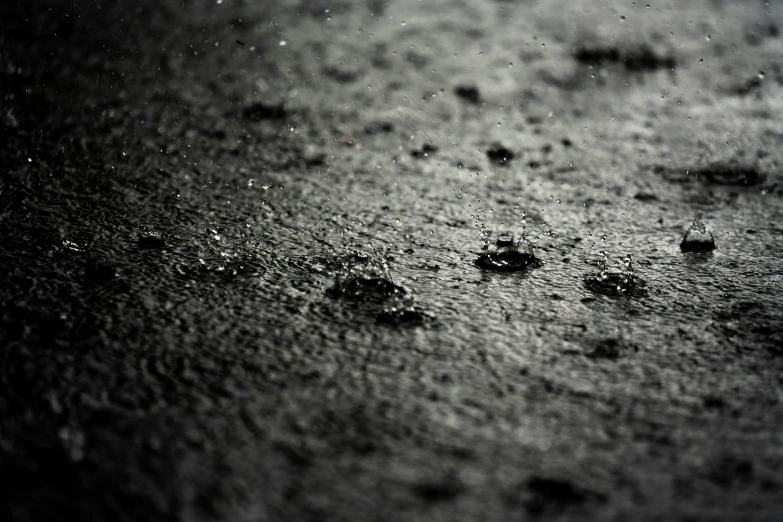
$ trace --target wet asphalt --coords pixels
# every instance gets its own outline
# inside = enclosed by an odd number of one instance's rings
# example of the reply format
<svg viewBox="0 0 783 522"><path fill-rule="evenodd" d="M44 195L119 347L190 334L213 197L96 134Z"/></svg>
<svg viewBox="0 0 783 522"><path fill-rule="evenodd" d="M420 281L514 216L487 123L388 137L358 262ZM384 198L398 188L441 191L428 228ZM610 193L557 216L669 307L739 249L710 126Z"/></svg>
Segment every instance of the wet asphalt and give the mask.
<svg viewBox="0 0 783 522"><path fill-rule="evenodd" d="M780 3L678 2L386 1L105 1L87 5L12 1L0 9L0 520L10 520L651 520L779 520L783 509L783 337L781 333L783 80ZM680 246L698 212L716 249ZM504 253L510 237L529 239L535 259ZM604 255L609 279L599 277Z"/></svg>

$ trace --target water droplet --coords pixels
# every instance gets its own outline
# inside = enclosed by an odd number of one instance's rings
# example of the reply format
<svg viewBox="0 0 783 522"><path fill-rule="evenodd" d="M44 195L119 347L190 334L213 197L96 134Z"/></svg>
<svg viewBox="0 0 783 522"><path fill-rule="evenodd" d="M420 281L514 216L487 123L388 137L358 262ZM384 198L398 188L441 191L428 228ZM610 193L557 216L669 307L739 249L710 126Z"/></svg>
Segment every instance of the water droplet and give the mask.
<svg viewBox="0 0 783 522"><path fill-rule="evenodd" d="M695 212L693 222L686 232L680 245L681 249L686 252L703 252L715 250L715 242L713 234L706 226L702 220L702 212Z"/></svg>

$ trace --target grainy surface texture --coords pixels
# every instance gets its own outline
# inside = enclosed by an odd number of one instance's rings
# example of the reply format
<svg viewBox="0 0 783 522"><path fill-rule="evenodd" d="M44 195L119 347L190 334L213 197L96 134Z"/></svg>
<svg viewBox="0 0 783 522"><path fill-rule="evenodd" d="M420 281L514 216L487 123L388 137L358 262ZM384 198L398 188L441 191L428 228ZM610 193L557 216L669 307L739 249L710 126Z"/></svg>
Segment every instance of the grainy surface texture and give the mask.
<svg viewBox="0 0 783 522"><path fill-rule="evenodd" d="M783 512L783 261L783 76L782 2L675 1L353 0L208 1L170 0L55 2L10 0L0 8L0 521L112 520L253 521L463 520L776 521ZM492 235L522 234L522 211L537 261L516 273L479 263L481 225ZM683 253L680 243L697 210L715 237L714 251ZM595 279L603 250L611 273L620 257L632 254L635 272Z"/></svg>

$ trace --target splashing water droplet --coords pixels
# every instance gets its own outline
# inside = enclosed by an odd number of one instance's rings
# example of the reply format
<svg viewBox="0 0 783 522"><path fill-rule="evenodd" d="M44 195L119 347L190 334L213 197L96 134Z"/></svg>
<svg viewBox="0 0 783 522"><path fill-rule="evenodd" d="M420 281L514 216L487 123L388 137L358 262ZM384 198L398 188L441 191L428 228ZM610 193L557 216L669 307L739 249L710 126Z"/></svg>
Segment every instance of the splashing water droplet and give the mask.
<svg viewBox="0 0 783 522"><path fill-rule="evenodd" d="M630 253L625 255L618 263L619 267L619 271L609 271L607 267L607 257L604 251L599 252L600 257L598 263L599 273L595 275L587 277L584 281L587 288L594 293L613 297L622 296L641 296L646 295L646 282L634 275L633 258Z"/></svg>
<svg viewBox="0 0 783 522"><path fill-rule="evenodd" d="M604 251L600 251L599 254L601 256L598 263L599 271L599 279L602 281L607 278L607 259L606 255Z"/></svg>
<svg viewBox="0 0 783 522"><path fill-rule="evenodd" d="M336 276L334 285L327 289L327 294L336 297L342 297L358 299L385 299L396 296L402 296L406 294L405 288L394 283L388 264L384 258L371 245L373 253L365 264L348 267L343 267L342 271ZM365 260L368 256L362 256Z"/></svg>
<svg viewBox="0 0 783 522"><path fill-rule="evenodd" d="M492 248L487 249L474 261L479 268L502 272L509 272L522 271L543 266L543 263L535 256L532 243L523 237L520 241L515 242L512 234L500 234Z"/></svg>
<svg viewBox="0 0 783 522"><path fill-rule="evenodd" d="M693 223L686 232L680 245L681 249L685 252L706 252L716 249L714 237L711 231L707 228L702 219L702 213L698 211L694 213Z"/></svg>

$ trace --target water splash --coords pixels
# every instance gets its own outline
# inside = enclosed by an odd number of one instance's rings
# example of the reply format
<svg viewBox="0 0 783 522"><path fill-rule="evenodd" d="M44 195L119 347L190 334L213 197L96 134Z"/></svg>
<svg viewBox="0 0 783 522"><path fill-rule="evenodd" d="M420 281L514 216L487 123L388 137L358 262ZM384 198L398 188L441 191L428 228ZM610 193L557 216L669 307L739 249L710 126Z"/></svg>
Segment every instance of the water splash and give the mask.
<svg viewBox="0 0 783 522"><path fill-rule="evenodd" d="M621 279L616 289L619 292L623 292L627 288L634 284L635 277L633 265L633 258L630 253L625 255L620 262L620 271Z"/></svg>
<svg viewBox="0 0 783 522"><path fill-rule="evenodd" d="M598 262L599 271L598 278L602 281L606 280L608 275L607 261L607 257L604 251L600 251L599 254L601 256Z"/></svg>
<svg viewBox="0 0 783 522"><path fill-rule="evenodd" d="M404 325L413 326L424 325L434 320L434 317L428 312L418 305L412 296L406 296L397 300L384 308L376 317L376 323L394 326L400 326Z"/></svg>
<svg viewBox="0 0 783 522"><path fill-rule="evenodd" d="M716 247L714 237L712 233L706 226L702 220L702 213L698 211L694 213L694 221L686 232L680 245L681 249L685 252L706 252L714 250Z"/></svg>
<svg viewBox="0 0 783 522"><path fill-rule="evenodd" d="M613 271L608 268L608 260L604 251L599 252L600 257L598 261L598 273L585 278L585 284L588 290L598 294L610 296L640 296L646 294L646 282L635 274L633 263L633 257L630 253L621 258L617 263L618 269Z"/></svg>
<svg viewBox="0 0 783 522"><path fill-rule="evenodd" d="M498 238L493 246L485 248L481 254L475 261L476 266L483 269L504 272L509 272L522 271L543 266L543 262L535 256L532 243L528 241L526 237L522 237L519 241L515 241L513 235L509 234L500 234Z"/></svg>
<svg viewBox="0 0 783 522"><path fill-rule="evenodd" d="M521 214L520 223L522 227L522 230L521 235L524 241L525 239L526 241L526 224L527 226L526 217L526 212L522 209Z"/></svg>
<svg viewBox="0 0 783 522"><path fill-rule="evenodd" d="M372 253L354 252L339 261L337 265L338 271L333 284L325 292L332 297L353 300L360 307L363 316L374 316L376 323L392 327L423 326L435 320L434 316L417 303L413 295L404 287L395 283L385 256L370 245Z"/></svg>
<svg viewBox="0 0 783 522"><path fill-rule="evenodd" d="M221 253L220 257L200 258L195 262L183 262L174 266L174 276L188 281L201 282L220 282L227 283L237 280L242 280L263 276L267 272L262 260L242 257L236 254Z"/></svg>
<svg viewBox="0 0 783 522"><path fill-rule="evenodd" d="M394 283L389 267L384 257L377 252L371 244L372 254L364 264L354 265L342 268L335 278L334 284L326 290L327 294L334 297L342 297L358 299L373 299L377 300L386 299L395 296L401 296L406 294L405 288Z"/></svg>
<svg viewBox="0 0 783 522"><path fill-rule="evenodd" d="M474 220L474 223L479 230L479 236L482 246L482 251L488 251L490 247L490 238L491 234L486 225L486 214L481 204L481 200L477 198L475 192L472 196L476 203L471 203L467 206L473 210L472 216Z"/></svg>
<svg viewBox="0 0 783 522"><path fill-rule="evenodd" d="M499 233L494 245L490 245L490 233L485 227L481 229L481 236L482 246L481 253L474 263L482 269L505 272L521 271L540 267L544 264L535 256L533 244L528 238L526 212L521 209L518 203L514 210L520 214L521 235L519 241L515 240L512 232Z"/></svg>

